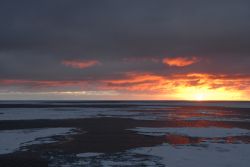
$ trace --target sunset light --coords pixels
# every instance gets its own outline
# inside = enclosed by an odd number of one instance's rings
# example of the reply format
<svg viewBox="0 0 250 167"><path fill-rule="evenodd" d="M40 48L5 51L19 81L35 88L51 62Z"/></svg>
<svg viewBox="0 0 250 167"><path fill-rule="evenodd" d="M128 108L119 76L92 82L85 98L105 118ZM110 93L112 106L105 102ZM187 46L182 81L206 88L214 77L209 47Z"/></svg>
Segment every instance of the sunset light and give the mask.
<svg viewBox="0 0 250 167"><path fill-rule="evenodd" d="M247 97L247 95L245 95L243 91L237 90L226 90L225 88L211 89L204 87L196 88L198 87L182 87L180 88L179 89L177 95L180 99L191 100L195 100L199 101L206 100L239 100L243 99Z"/></svg>
<svg viewBox="0 0 250 167"><path fill-rule="evenodd" d="M197 101L201 101L204 100L204 94L196 94L195 97Z"/></svg>
<svg viewBox="0 0 250 167"><path fill-rule="evenodd" d="M202 0L40 0L2 0L0 4L0 18L1 22L0 35L0 167L53 167L104 166L187 167L248 167L250 163L250 0L220 0L216 1Z"/></svg>

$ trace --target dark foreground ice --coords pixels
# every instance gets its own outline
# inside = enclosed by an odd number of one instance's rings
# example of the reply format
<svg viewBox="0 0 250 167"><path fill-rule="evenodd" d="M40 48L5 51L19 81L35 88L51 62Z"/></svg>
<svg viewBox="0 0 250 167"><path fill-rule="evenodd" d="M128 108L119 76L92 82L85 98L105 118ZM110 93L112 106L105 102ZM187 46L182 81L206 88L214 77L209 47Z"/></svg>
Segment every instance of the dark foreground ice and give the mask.
<svg viewBox="0 0 250 167"><path fill-rule="evenodd" d="M0 166L5 167L22 166L26 167L47 166L54 167L109 166L164 166L185 167L187 166L198 167L202 166L207 167L248 167L250 163L250 102L185 102L163 101L132 101L128 102L124 101L26 101L22 102L16 101L4 101L0 103Z"/></svg>

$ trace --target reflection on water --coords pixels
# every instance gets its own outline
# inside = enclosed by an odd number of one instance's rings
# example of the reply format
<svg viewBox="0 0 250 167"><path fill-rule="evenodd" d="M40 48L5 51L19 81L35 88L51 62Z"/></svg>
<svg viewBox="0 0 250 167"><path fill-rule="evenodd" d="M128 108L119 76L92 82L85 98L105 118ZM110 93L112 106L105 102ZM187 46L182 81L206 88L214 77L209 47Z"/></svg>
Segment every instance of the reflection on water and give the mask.
<svg viewBox="0 0 250 167"><path fill-rule="evenodd" d="M185 166L188 164L191 166L197 166L194 164L206 164L208 166L247 166L250 162L250 108L241 108L205 106L180 106L177 108L151 108L149 111L153 114L157 115L157 121L149 126L139 126L131 130L137 132L137 134L148 136L160 137L164 136L164 138L161 145L157 145L135 149L135 152L140 153L144 155L148 155L160 157L163 159L162 164L167 166L171 161L173 166ZM218 161L221 163L210 163ZM197 158L195 157L203 156L202 158Z"/></svg>
<svg viewBox="0 0 250 167"><path fill-rule="evenodd" d="M198 144L204 142L218 143L233 144L239 144L243 143L248 144L250 143L250 136L236 136L220 137L209 138L199 137L192 137L179 135L173 134L169 134L165 136L165 142L172 145L183 145Z"/></svg>
<svg viewBox="0 0 250 167"><path fill-rule="evenodd" d="M195 144L199 143L205 140L202 138L196 138L185 136L170 134L165 136L166 139L166 143L168 143L172 145L180 145Z"/></svg>

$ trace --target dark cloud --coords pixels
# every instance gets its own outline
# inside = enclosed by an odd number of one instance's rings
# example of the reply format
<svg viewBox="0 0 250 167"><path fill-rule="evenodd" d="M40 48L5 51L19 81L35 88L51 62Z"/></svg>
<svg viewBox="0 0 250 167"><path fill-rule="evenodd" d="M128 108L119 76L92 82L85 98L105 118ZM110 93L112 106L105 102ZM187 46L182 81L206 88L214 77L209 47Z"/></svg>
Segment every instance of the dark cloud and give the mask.
<svg viewBox="0 0 250 167"><path fill-rule="evenodd" d="M213 1L191 0L127 0L122 1L112 0L50 0L36 1L26 0L22 1L14 0L1 0L0 5L0 79L47 80L67 81L74 80L89 80L122 79L127 72L150 73L167 76L178 73L198 73L227 74L231 75L238 74L250 75L250 21L250 2L246 0L221 0ZM199 62L182 68L168 67L161 62L165 57L185 57L189 58L197 57ZM65 60L96 60L103 65L85 69L67 68L61 62Z"/></svg>

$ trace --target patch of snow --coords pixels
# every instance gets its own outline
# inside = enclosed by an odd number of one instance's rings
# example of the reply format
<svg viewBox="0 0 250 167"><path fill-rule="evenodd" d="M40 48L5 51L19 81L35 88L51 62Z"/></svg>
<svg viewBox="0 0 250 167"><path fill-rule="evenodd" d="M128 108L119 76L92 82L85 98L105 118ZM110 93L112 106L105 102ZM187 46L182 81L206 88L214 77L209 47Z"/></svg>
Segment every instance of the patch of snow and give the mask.
<svg viewBox="0 0 250 167"><path fill-rule="evenodd" d="M27 145L39 144L55 142L57 142L56 141L48 137L52 136L59 135L65 135L74 134L73 130L75 129L73 128L44 128L42 129L32 129L12 130L4 130L0 131L0 154L6 154L11 153L18 150L22 147L29 146Z"/></svg>
<svg viewBox="0 0 250 167"><path fill-rule="evenodd" d="M48 108L44 109L38 108L15 108L13 109L0 109L1 114L0 116L0 120L26 120L47 119L71 119L86 118L107 117L133 117L133 116L138 114L138 112L120 111L115 111L114 109L106 108L56 108L58 109Z"/></svg>
<svg viewBox="0 0 250 167"><path fill-rule="evenodd" d="M214 102L213 103L205 102L200 103L196 102L136 102L110 103L89 103L97 107L78 107L73 107L75 103L72 103L72 107L63 107L63 105L71 102L59 103L57 104L62 104L62 107L57 108L53 108L53 105L49 108L0 108L0 120L25 120L48 119L67 119L90 118L100 118L104 117L121 118L129 118L137 120L195 120L229 121L249 122L250 115L244 112L236 112L230 109L225 111L220 110L211 108L212 109L195 109L191 111L185 111L185 106L224 106L236 104L240 105L244 104L245 107L249 105L250 107L250 103L230 103L222 102L218 103ZM104 108L100 106L97 106L101 104L110 105L110 108ZM119 105L126 105L126 103L128 107L122 107ZM22 102L25 104L30 104L27 102ZM53 104L51 102L47 104ZM88 103L83 103L87 105ZM33 104L32 102L29 103Z"/></svg>
<svg viewBox="0 0 250 167"><path fill-rule="evenodd" d="M83 158L86 157L84 158L89 157L94 157L104 154L102 153L96 153L92 152L88 152L86 153L80 153L76 155L78 157Z"/></svg>
<svg viewBox="0 0 250 167"><path fill-rule="evenodd" d="M249 165L250 153L250 144L226 144L210 143L205 147L187 146L183 146L173 147L168 144L163 144L158 146L152 147L147 147L130 150L133 154L134 153L145 155L149 155L153 157L159 157L161 162L164 166L187 167L187 166L198 167L202 166L205 167L234 167L236 166L241 167L245 167Z"/></svg>
<svg viewBox="0 0 250 167"><path fill-rule="evenodd" d="M161 136L165 135L169 133L175 134L188 136L193 137L203 137L208 138L219 137L236 136L249 135L250 137L250 130L237 128L220 128L216 127L200 128L192 127L172 128L161 128L143 127L139 127L132 129L127 129L130 130L135 131L139 133L140 134L154 136Z"/></svg>

